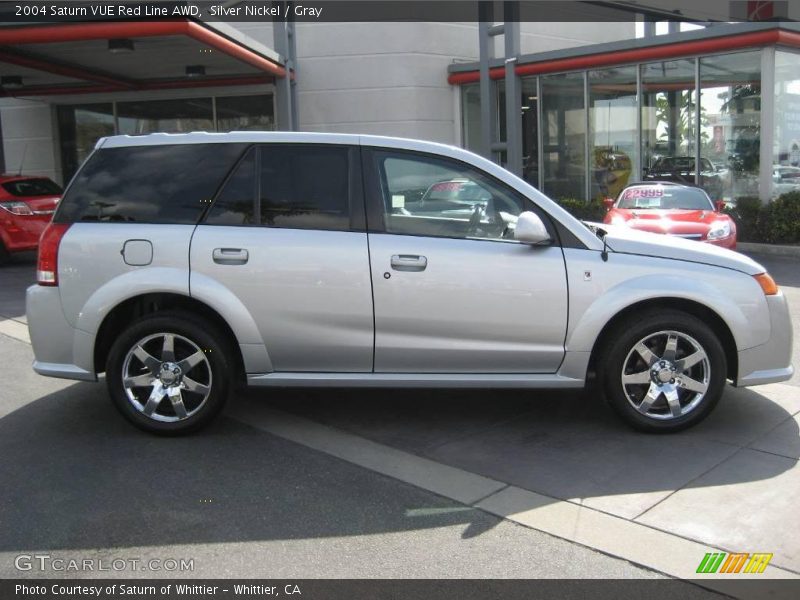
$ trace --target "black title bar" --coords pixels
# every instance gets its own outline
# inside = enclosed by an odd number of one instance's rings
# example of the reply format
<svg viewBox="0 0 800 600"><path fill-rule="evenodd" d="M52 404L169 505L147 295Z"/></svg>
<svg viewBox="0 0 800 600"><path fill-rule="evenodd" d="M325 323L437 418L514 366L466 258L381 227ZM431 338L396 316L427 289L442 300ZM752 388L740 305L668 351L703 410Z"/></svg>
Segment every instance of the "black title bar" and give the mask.
<svg viewBox="0 0 800 600"><path fill-rule="evenodd" d="M260 0L224 1L144 1L40 1L0 2L0 23L21 25L38 23L83 22L106 20L163 20L189 18L208 21L248 22L269 21L322 22L370 22L393 21L446 22L478 22L480 4L494 5L494 21L504 21L502 2L482 2L466 0L318 0L286 2ZM749 19L745 0L733 0L712 13L707 6L689 14L685 8L671 7L670 1L633 3L628 2L563 0L521 0L518 20L524 22L623 22L636 20L637 14L650 20L695 21L732 21ZM786 18L788 10L781 7L787 2L773 2L779 7L769 14L782 19Z"/></svg>

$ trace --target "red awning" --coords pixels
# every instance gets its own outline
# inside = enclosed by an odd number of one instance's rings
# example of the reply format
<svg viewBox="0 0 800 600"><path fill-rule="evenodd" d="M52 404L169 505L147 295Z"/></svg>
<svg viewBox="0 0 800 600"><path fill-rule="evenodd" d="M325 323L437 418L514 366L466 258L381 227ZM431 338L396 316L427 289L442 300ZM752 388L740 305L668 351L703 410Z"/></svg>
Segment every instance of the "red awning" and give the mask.
<svg viewBox="0 0 800 600"><path fill-rule="evenodd" d="M170 21L122 22L101 22L15 27L0 27L0 75L22 77L22 85L6 86L0 90L0 95L22 97L140 90L171 89L269 83L286 76L286 70L275 52L237 33L234 38L208 25L190 20ZM107 45L110 39L130 40L133 46L130 52L111 53ZM206 74L199 77L186 77L186 66L202 66Z"/></svg>

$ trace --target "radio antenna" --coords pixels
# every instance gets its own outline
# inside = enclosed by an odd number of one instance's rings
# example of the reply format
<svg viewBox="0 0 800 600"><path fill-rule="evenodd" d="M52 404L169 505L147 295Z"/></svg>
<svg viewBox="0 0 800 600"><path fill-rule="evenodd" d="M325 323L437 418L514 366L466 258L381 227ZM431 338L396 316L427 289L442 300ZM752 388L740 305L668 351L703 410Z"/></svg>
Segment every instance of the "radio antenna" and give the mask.
<svg viewBox="0 0 800 600"><path fill-rule="evenodd" d="M28 144L27 141L24 146L22 156L20 161L19 168L17 175L19 176L23 174L22 173L26 156Z"/></svg>

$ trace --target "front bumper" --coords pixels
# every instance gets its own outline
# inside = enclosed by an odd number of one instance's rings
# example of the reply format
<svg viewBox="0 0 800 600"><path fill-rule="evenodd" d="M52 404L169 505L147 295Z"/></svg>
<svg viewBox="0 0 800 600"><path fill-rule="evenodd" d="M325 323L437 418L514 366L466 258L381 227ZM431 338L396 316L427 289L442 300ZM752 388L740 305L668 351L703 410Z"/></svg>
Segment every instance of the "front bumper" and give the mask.
<svg viewBox="0 0 800 600"><path fill-rule="evenodd" d="M41 375L62 378L89 381L96 381L97 377L93 369L93 337L89 334L74 328L67 322L62 309L59 288L33 285L28 288L26 296L26 311L31 341L35 359L33 363L33 370Z"/></svg>
<svg viewBox="0 0 800 600"><path fill-rule="evenodd" d="M769 339L766 343L738 352L738 372L735 385L740 386L750 386L785 381L791 378L794 372L794 368L791 364L792 346L792 326L787 302L784 293L780 292L775 295L766 297L770 315L771 334Z"/></svg>

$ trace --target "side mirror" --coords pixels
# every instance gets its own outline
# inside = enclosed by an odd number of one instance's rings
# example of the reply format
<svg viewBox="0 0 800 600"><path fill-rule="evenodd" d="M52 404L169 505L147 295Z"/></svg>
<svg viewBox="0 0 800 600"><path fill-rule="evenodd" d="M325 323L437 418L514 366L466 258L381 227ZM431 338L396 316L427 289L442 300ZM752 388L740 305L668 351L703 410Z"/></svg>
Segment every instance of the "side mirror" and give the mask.
<svg viewBox="0 0 800 600"><path fill-rule="evenodd" d="M723 209L724 211L726 205L724 200L718 200L714 202L717 213L718 212L723 212Z"/></svg>
<svg viewBox="0 0 800 600"><path fill-rule="evenodd" d="M605 206L606 210L610 210L613 208L615 201L613 198L605 198L603 201L603 205Z"/></svg>
<svg viewBox="0 0 800 600"><path fill-rule="evenodd" d="M529 210L521 213L518 217L514 232L514 239L522 243L534 245L543 245L550 242L551 239L545 226L539 216Z"/></svg>

